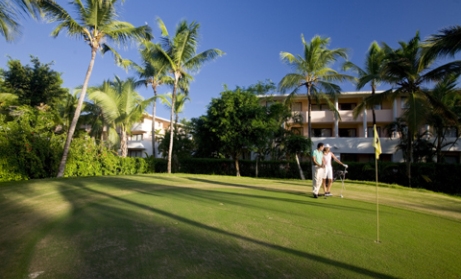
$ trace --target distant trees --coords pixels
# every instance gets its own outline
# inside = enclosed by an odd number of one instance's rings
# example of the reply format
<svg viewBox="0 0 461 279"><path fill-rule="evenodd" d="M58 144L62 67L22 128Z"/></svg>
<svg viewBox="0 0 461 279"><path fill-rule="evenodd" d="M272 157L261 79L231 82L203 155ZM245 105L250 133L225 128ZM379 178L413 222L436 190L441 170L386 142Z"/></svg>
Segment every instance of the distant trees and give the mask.
<svg viewBox="0 0 461 279"><path fill-rule="evenodd" d="M214 98L209 105L206 115L193 119L192 122L194 126L193 137L196 142L197 148L197 154L202 157L229 157L234 160L236 175L240 177L240 172L239 159L246 153L253 151L257 153L258 157L263 157L269 153L271 148L276 147L275 138L283 135L281 131L283 123L291 116L289 109L281 103L274 103L267 107L262 105L261 99L253 93L258 92L258 85L247 87L238 87L233 90L227 88L221 93L219 98Z"/></svg>
<svg viewBox="0 0 461 279"><path fill-rule="evenodd" d="M311 106L313 97L324 97L324 93L333 96L341 93L341 88L335 82L353 81L352 77L338 72L331 68L332 64L340 58L347 59L347 53L346 48L328 49L330 38L315 36L308 43L302 34L301 39L303 46L303 55L295 55L285 51L280 52L281 61L293 68L293 72L285 75L279 83L279 90L283 93L291 90L290 95L296 94L300 88L305 88L308 102L307 116L308 128L308 138L312 137ZM323 98L328 102L329 98Z"/></svg>
<svg viewBox="0 0 461 279"><path fill-rule="evenodd" d="M112 52L116 59L116 63L123 66L128 66L130 63L122 58L108 43L113 42L117 44L125 44L132 40L137 40L139 41L152 39L151 28L146 25L139 27L135 27L130 23L117 20L116 5L118 0L90 0L85 2L79 1L71 1L70 3L77 13L75 18L67 11L54 1L40 1L40 7L46 15L49 21L60 22L51 35L57 37L63 30L69 36L83 39L90 46L91 56L90 61L83 84L78 103L76 107L74 116L68 130L62 158L60 164L57 176L62 177L64 173L67 157L74 132L76 128L78 119L80 115L97 53L99 50L103 53Z"/></svg>
<svg viewBox="0 0 461 279"><path fill-rule="evenodd" d="M154 97L144 100L135 90L135 81L132 79L122 80L117 77L112 81L106 81L99 87L90 88L89 92L89 96L97 106L101 108L102 115L106 122L109 128L113 128L114 133L116 130L120 135L120 154L122 157L126 157L128 153L128 134L134 124L140 122L145 109L154 101Z"/></svg>
<svg viewBox="0 0 461 279"><path fill-rule="evenodd" d="M414 142L418 135L418 129L429 121L426 117L428 110L432 110L436 111L446 119L453 123L457 121L457 117L444 105L431 94L431 90L423 87L423 84L427 84L441 82L448 76L452 74L459 74L461 70L461 61L452 62L433 69L431 67L435 59L425 56L420 37L418 31L415 36L407 42L399 42L400 48L393 49L383 42L383 50L384 56L379 72L379 79L391 85L393 87L379 94L368 96L355 110L353 115L357 115L367 108L371 108L375 105L380 104L385 100L393 100L402 96L407 96L407 105L403 117L407 129L405 138L408 142L404 145L407 149L404 153L407 164L407 174L410 187L411 185L411 165L413 161L413 154Z"/></svg>
<svg viewBox="0 0 461 279"><path fill-rule="evenodd" d="M187 82L192 79L191 73L200 69L202 65L206 62L216 59L225 53L218 49L209 49L197 54L200 24L196 22L188 23L182 20L177 27L173 38L171 37L163 21L158 19L158 25L162 32L162 45L154 44L150 44L150 51L154 52L159 63L168 65L168 70L174 78L171 102L170 123L170 144L168 154L168 161L167 172L171 174L171 163L173 147L174 131L173 127L176 96L182 82ZM187 92L189 87L183 85L182 89Z"/></svg>
<svg viewBox="0 0 461 279"><path fill-rule="evenodd" d="M41 63L37 57L31 57L32 66L28 65L22 65L20 61L11 59L8 62L8 69L3 72L4 80L1 93L10 93L17 96L18 103L22 105L37 106L44 104L54 107L63 99L68 92L62 86L61 74L51 69L52 63L45 64Z"/></svg>
<svg viewBox="0 0 461 279"><path fill-rule="evenodd" d="M383 51L377 42L373 42L370 46L366 55L365 64L363 69L353 63L348 61L343 64L343 70L351 70L357 74L356 89L360 90L364 88L366 84L370 84L372 96L376 94L377 85L378 86L382 80L381 73L385 56ZM374 107L371 107L373 124L374 126L376 123L376 119ZM361 110L357 109L356 112ZM364 103L360 104L364 106Z"/></svg>

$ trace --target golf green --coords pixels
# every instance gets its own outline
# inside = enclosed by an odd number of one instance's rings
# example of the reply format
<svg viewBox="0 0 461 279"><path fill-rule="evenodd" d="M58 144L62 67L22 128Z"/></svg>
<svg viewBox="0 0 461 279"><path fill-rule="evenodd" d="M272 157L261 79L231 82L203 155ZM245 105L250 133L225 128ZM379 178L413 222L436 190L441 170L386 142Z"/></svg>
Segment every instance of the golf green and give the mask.
<svg viewBox="0 0 461 279"><path fill-rule="evenodd" d="M338 197L342 186L338 181L333 186L333 197L314 199L310 193L311 181L261 179L181 174L155 174L132 176L73 178L0 183L0 278L459 278L461 274L461 198L397 186L379 188L379 243L375 242L378 236L377 224L376 188L368 183L346 182L343 198Z"/></svg>

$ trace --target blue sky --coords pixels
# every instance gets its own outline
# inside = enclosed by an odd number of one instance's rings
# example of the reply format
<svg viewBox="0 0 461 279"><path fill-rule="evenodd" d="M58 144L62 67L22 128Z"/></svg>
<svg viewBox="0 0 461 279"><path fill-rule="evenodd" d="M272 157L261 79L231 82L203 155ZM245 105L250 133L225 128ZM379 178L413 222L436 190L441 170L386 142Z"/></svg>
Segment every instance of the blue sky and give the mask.
<svg viewBox="0 0 461 279"><path fill-rule="evenodd" d="M414 36L418 29L423 39L445 27L461 24L461 0L399 0L373 1L367 0L323 1L293 0L284 1L266 0L239 0L227 1L205 0L170 0L166 1L150 0L126 0L119 11L120 19L128 21L137 26L147 23L152 27L156 40L161 36L155 21L156 17L161 17L172 34L179 20L198 21L201 25L201 36L199 52L210 48L218 48L226 52L225 56L205 65L195 77L190 89L190 101L181 117L190 118L205 114L207 106L213 97L218 97L225 83L231 88L250 85L262 80L270 79L277 84L283 76L290 71L289 67L281 63L279 55L280 51L287 51L296 54L302 54L301 32L308 41L315 35L331 37L330 48L344 47L349 49L349 60L362 66L365 54L372 41L384 42L396 48L398 41L407 41ZM55 24L40 23L30 20L24 20L22 36L12 44L0 39L0 67L5 68L9 56L14 59L19 59L25 64L30 62L29 55L37 56L43 64L54 61L53 69L62 73L65 86L71 89L81 85L90 59L90 48L82 41L66 37L64 33L55 38L49 36ZM134 75L115 66L111 54L97 57L90 85L98 85L105 79L118 75L123 78ZM118 51L125 57L140 63L136 44ZM169 118L169 112L160 105L158 116ZM142 88L138 91L146 98L152 95L152 90ZM344 91L354 90L354 86L350 84L341 84ZM167 93L169 88L159 88L159 93ZM68 1L56 1L66 8Z"/></svg>

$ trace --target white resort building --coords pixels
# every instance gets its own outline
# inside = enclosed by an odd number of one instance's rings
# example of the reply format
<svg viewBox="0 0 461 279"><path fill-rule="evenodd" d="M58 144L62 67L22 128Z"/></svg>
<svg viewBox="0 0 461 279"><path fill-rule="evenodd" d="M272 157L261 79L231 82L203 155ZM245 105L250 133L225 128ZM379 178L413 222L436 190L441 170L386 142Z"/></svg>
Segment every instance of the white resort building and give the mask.
<svg viewBox="0 0 461 279"><path fill-rule="evenodd" d="M132 135L128 137L128 156L133 157L144 157L153 155L152 138L152 124L153 118L151 114L145 113L141 121L133 126L131 130ZM170 120L156 116L155 119L155 131L157 131L157 136L163 136L168 129L170 125ZM158 158L161 154L157 154ZM157 152L158 150L158 142L157 145Z"/></svg>
<svg viewBox="0 0 461 279"><path fill-rule="evenodd" d="M367 110L354 120L352 113L353 109L367 97L372 92L344 92L332 101L340 115L340 119L335 117L333 113L325 103L315 104L313 99L311 110L312 139L315 147L318 142L331 144L333 153L340 156L342 161L370 162L374 160L374 149L372 145L373 133L372 114L371 110ZM390 137L384 128L402 115L406 106L406 97L402 96L394 101L387 101L375 107L376 122L382 148L381 161L403 162L403 153L397 150L397 146L400 142L400 133L393 133ZM301 115L302 121L298 123L289 123L289 128L304 136L308 137L308 123L307 98L305 94L299 94L294 99L291 107L293 114ZM456 129L450 129L446 142L456 142L443 148L444 158L447 163L460 163L461 151L461 141L456 141L457 133ZM270 105L270 102L283 102L288 95L273 95L261 97L262 105ZM431 132L431 126L422 127L421 132L427 131ZM427 136L429 140L435 140L431 136Z"/></svg>

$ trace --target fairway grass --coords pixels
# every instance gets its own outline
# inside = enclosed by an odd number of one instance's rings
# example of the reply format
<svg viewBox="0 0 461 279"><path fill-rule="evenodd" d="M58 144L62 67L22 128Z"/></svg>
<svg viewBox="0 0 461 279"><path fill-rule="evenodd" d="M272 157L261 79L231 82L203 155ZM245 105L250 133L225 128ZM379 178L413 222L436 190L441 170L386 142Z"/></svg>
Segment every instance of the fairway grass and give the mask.
<svg viewBox="0 0 461 279"><path fill-rule="evenodd" d="M343 199L339 198L341 185L338 181L332 186L333 197L314 199L311 194L311 181L258 179L251 178L181 174L154 174L148 175L55 179L0 183L0 278L336 278L461 278L461 198L420 190L393 186L379 187L380 217L380 243L374 243L377 237L376 188L368 183L347 181Z"/></svg>

